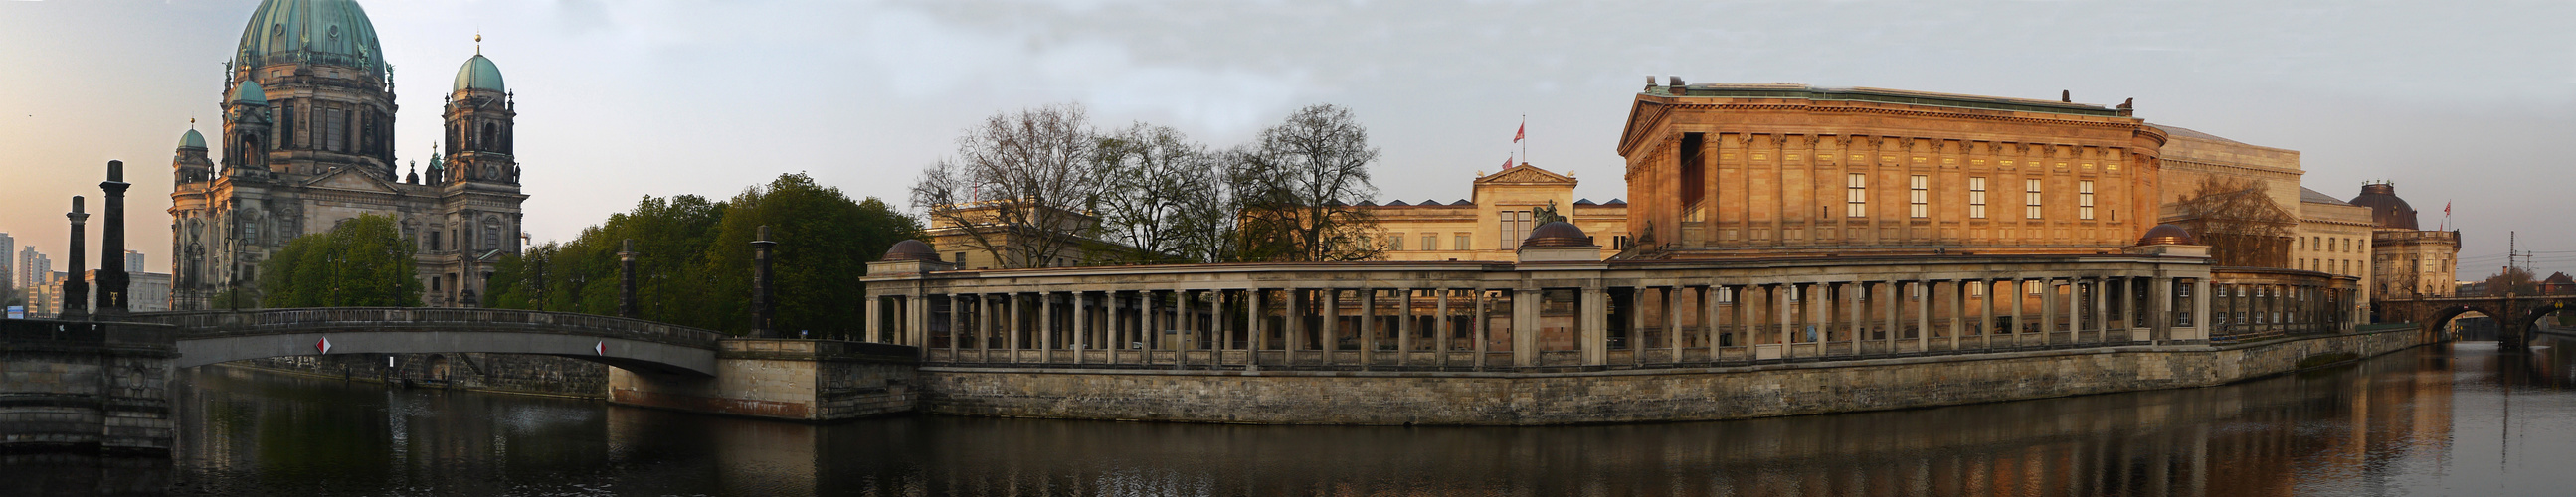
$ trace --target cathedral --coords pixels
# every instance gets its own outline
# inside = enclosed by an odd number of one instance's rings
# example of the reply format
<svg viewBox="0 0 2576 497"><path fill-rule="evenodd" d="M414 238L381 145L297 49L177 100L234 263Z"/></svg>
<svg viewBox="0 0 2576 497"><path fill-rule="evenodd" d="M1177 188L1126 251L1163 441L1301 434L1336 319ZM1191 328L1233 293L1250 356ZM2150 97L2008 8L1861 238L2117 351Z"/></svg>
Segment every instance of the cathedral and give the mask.
<svg viewBox="0 0 2576 497"><path fill-rule="evenodd" d="M494 62L479 53L463 62L444 101L444 139L433 144L426 168L396 169L394 127L397 107L392 71L364 9L352 0L265 0L254 10L226 69L219 151L193 127L182 135L173 161L173 310L221 309L237 304L217 297L229 290L254 288L260 262L298 236L326 231L343 221L371 213L393 217L412 244L425 306L473 307L496 259L518 253L524 200L514 153L515 102Z"/></svg>

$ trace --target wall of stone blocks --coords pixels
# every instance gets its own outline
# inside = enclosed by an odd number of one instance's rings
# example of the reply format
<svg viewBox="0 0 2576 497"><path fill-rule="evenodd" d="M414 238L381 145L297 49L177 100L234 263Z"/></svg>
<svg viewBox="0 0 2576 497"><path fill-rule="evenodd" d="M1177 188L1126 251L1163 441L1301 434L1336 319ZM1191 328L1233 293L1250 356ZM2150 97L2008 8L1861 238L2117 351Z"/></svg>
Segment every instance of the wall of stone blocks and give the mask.
<svg viewBox="0 0 2576 497"><path fill-rule="evenodd" d="M167 388L174 352L168 327L32 320L0 320L0 449L59 448L165 453L170 449L172 429Z"/></svg>
<svg viewBox="0 0 2576 497"><path fill-rule="evenodd" d="M619 403L681 410L771 418L815 421L845 419L912 411L916 405L914 353L910 347L818 340L776 340L740 339L721 341L716 374L713 378L654 374L615 370L609 374L610 401Z"/></svg>
<svg viewBox="0 0 2576 497"><path fill-rule="evenodd" d="M1911 408L2222 384L2291 370L2301 359L2336 352L2368 357L2424 343L2420 334L2407 330L2317 337L2233 346L2145 346L1679 370L1559 373L1275 372L1144 370L1116 371L922 367L921 409L928 413L987 416L1281 424L1456 425L1530 425L1711 420Z"/></svg>
<svg viewBox="0 0 2576 497"><path fill-rule="evenodd" d="M468 353L442 353L438 354L395 354L394 366L387 367L384 354L342 354L315 356L291 356L241 361L236 364L363 381L373 381L470 390L604 399L607 393L607 366L592 361L541 355Z"/></svg>

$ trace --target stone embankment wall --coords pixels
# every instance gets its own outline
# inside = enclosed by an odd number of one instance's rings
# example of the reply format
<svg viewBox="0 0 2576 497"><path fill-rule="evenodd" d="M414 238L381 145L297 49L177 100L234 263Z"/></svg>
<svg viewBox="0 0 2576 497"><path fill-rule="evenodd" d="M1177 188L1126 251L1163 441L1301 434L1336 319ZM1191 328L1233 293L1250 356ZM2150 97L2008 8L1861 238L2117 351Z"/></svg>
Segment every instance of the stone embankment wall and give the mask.
<svg viewBox="0 0 2576 497"><path fill-rule="evenodd" d="M918 401L915 391L917 351L910 347L870 343L817 340L732 339L719 342L717 375L709 377L641 373L620 369L611 371L609 383L610 401L623 404L756 417L811 421L837 420L914 411Z"/></svg>
<svg viewBox="0 0 2576 497"><path fill-rule="evenodd" d="M175 352L172 328L156 325L40 320L0 320L0 450L35 449L101 449L115 452L168 453L173 432L168 387Z"/></svg>
<svg viewBox="0 0 2576 497"><path fill-rule="evenodd" d="M291 356L241 361L234 364L330 377L345 377L355 380L404 383L419 387L448 388L509 393L594 398L604 398L607 393L608 367L600 363L561 357L518 354L443 353L439 354L393 354L392 366L387 365L387 354L339 354L323 356Z"/></svg>
<svg viewBox="0 0 2576 497"><path fill-rule="evenodd" d="M986 416L1290 424L1536 425L1709 420L1896 409L2224 384L2294 370L2305 359L2320 357L2369 357L2423 344L2423 336L2411 328L2222 346L2194 345L2139 346L1714 368L1559 373L1372 372L1254 372L1234 371L1017 369L921 367L922 412Z"/></svg>

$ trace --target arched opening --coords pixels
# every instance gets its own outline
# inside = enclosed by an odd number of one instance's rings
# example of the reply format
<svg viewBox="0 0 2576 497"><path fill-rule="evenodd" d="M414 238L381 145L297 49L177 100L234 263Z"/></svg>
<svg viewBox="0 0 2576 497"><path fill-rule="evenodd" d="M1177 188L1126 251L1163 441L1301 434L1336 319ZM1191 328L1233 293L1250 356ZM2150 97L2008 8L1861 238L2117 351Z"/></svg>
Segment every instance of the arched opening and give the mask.
<svg viewBox="0 0 2576 497"><path fill-rule="evenodd" d="M492 151L498 151L497 143L497 126L488 123L484 125L480 139L476 145L477 150Z"/></svg>

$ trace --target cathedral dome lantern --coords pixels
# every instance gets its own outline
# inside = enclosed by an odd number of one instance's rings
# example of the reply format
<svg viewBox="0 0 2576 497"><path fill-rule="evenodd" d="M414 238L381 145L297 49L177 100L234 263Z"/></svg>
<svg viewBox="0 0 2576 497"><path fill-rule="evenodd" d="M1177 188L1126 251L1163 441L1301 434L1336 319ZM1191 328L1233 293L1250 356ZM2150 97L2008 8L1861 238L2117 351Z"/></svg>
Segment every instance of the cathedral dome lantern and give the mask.
<svg viewBox="0 0 2576 497"><path fill-rule="evenodd" d="M355 70L357 75L382 81L387 70L378 38L366 13L354 0L264 0L254 11L241 37L234 62L235 71L248 72L275 65L310 65L343 67Z"/></svg>
<svg viewBox="0 0 2576 497"><path fill-rule="evenodd" d="M519 173L514 154L515 115L513 95L507 91L498 67L478 50L461 66L455 78L453 92L447 100L445 111L446 148L449 152L446 171L451 180L516 184Z"/></svg>
<svg viewBox="0 0 2576 497"><path fill-rule="evenodd" d="M202 135L192 128L183 133L176 148L183 150L193 149L202 151L207 149L207 143Z"/></svg>
<svg viewBox="0 0 2576 497"><path fill-rule="evenodd" d="M2348 201L2354 205L2369 208L2376 228L2415 230L2420 229L2418 211L2405 201L2394 194L2393 184L2381 182L2364 184L2359 195Z"/></svg>
<svg viewBox="0 0 2576 497"><path fill-rule="evenodd" d="M255 80L241 80L231 95L230 102L236 104L266 106L268 102L263 89Z"/></svg>

